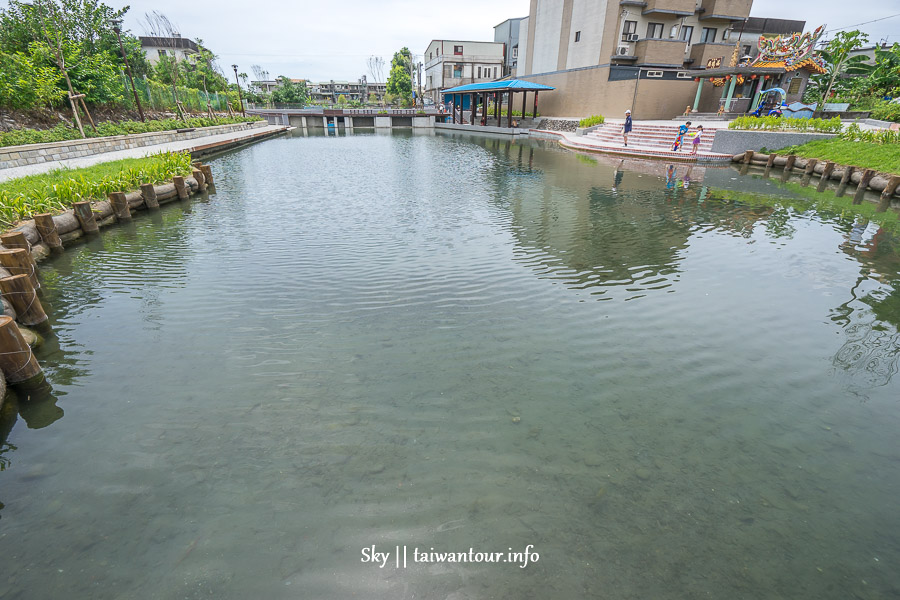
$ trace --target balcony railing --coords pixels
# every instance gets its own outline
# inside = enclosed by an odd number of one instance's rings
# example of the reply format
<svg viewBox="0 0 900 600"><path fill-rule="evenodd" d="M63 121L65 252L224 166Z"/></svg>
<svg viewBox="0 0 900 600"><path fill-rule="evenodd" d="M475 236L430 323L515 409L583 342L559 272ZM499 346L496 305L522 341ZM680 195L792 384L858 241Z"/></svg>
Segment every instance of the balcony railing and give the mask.
<svg viewBox="0 0 900 600"><path fill-rule="evenodd" d="M663 16L667 15L671 17L690 16L696 12L697 8L697 0L648 0L646 8L643 9L642 14L656 13L655 16Z"/></svg>

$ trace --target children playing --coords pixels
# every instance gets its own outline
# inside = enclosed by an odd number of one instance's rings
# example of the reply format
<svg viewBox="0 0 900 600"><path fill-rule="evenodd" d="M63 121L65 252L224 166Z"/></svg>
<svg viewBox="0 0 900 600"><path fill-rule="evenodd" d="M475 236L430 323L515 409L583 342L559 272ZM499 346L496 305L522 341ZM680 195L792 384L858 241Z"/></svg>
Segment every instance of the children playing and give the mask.
<svg viewBox="0 0 900 600"><path fill-rule="evenodd" d="M685 134L687 133L691 124L690 120L683 125L680 126L678 133L673 145L673 152L678 152L682 145Z"/></svg>
<svg viewBox="0 0 900 600"><path fill-rule="evenodd" d="M697 130L693 137L692 144L692 149L691 154L696 155L699 149L703 131L703 126L698 124Z"/></svg>

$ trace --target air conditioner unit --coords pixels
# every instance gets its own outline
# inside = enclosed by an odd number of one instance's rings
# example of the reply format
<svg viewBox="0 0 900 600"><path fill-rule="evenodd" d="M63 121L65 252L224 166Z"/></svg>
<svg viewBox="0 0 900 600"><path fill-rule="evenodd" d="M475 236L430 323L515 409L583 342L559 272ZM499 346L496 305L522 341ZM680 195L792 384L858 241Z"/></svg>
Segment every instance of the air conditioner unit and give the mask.
<svg viewBox="0 0 900 600"><path fill-rule="evenodd" d="M617 53L618 55L623 56L628 55L630 51L629 47L625 46L620 46L622 47L618 47Z"/></svg>
<svg viewBox="0 0 900 600"><path fill-rule="evenodd" d="M635 33L629 33L631 34L626 34L626 41L629 42L637 42L639 39L639 35Z"/></svg>

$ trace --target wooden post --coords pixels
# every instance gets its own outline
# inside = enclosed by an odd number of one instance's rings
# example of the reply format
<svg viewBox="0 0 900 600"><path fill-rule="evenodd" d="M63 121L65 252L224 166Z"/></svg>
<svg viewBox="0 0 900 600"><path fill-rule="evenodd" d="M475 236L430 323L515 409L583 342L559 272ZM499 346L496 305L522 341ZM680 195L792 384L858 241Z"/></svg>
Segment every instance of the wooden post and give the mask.
<svg viewBox="0 0 900 600"><path fill-rule="evenodd" d="M886 212L890 206L892 197L900 182L900 176L891 176L886 186L882 192L880 198L880 202L875 212Z"/></svg>
<svg viewBox="0 0 900 600"><path fill-rule="evenodd" d="M0 242L6 249L21 248L30 251L30 245L25 237L24 233L20 231L15 232L10 232L0 235Z"/></svg>
<svg viewBox="0 0 900 600"><path fill-rule="evenodd" d="M767 169L772 167L774 165L774 161L777 155L775 153L771 153L768 158L766 165Z"/></svg>
<svg viewBox="0 0 900 600"><path fill-rule="evenodd" d="M9 384L25 383L42 375L41 369L30 348L24 339L16 324L11 317L4 315L0 317L0 369Z"/></svg>
<svg viewBox="0 0 900 600"><path fill-rule="evenodd" d="M56 225L50 213L42 213L33 216L36 228L45 244L53 251L60 251L63 247L57 229Z"/></svg>
<svg viewBox="0 0 900 600"><path fill-rule="evenodd" d="M534 93L534 98L533 111L532 118L535 119L537 115L538 101L538 92L537 89Z"/></svg>
<svg viewBox="0 0 900 600"><path fill-rule="evenodd" d="M141 184L141 191L145 204L148 209L155 209L159 208L159 204L154 185L150 183Z"/></svg>
<svg viewBox="0 0 900 600"><path fill-rule="evenodd" d="M787 157L787 160L785 165L784 168L785 171L789 171L792 169L797 157L795 157L797 156L792 154Z"/></svg>
<svg viewBox="0 0 900 600"><path fill-rule="evenodd" d="M173 176L173 182L177 192L177 195L180 200L184 200L188 199L188 193L184 179L182 176L177 176Z"/></svg>
<svg viewBox="0 0 900 600"><path fill-rule="evenodd" d="M818 162L818 159L812 158L808 160L808 161L803 174L810 175L814 172L814 169Z"/></svg>
<svg viewBox="0 0 900 600"><path fill-rule="evenodd" d="M123 192L113 192L108 194L108 198L118 221L131 220L130 208Z"/></svg>
<svg viewBox="0 0 900 600"><path fill-rule="evenodd" d="M48 319L36 292L28 276L23 274L0 279L0 292L13 306L16 312L17 320L24 325L29 326L39 325Z"/></svg>
<svg viewBox="0 0 900 600"><path fill-rule="evenodd" d="M205 177L202 171L198 169L193 169L192 174L194 178L198 184L198 191L202 193L206 190L206 186Z"/></svg>
<svg viewBox="0 0 900 600"><path fill-rule="evenodd" d="M747 165L751 163L754 154L754 150L748 150L744 152L743 164Z"/></svg>
<svg viewBox="0 0 900 600"><path fill-rule="evenodd" d="M835 167L835 163L830 161L826 162L817 190L818 192L822 192L826 186L829 179Z"/></svg>
<svg viewBox="0 0 900 600"><path fill-rule="evenodd" d="M213 177L210 165L202 165L198 168L203 172L206 182L207 186L215 184L214 183Z"/></svg>
<svg viewBox="0 0 900 600"><path fill-rule="evenodd" d="M863 199L864 194L869 182L874 175L874 170L870 169L866 169L863 174L860 180L852 203L855 205L861 204Z"/></svg>
<svg viewBox="0 0 900 600"><path fill-rule="evenodd" d="M4 267L13 275L23 274L28 275L35 289L40 288L40 284L35 266L30 254L27 250L20 248L6 250L0 251L0 264Z"/></svg>
<svg viewBox="0 0 900 600"><path fill-rule="evenodd" d="M512 124L513 100L514 97L511 89L508 93L508 97L507 106L508 110L507 121L507 128L511 128Z"/></svg>
<svg viewBox="0 0 900 600"><path fill-rule="evenodd" d="M470 121L470 125L475 125L477 117L477 95L474 93L470 93L471 114Z"/></svg>
<svg viewBox="0 0 900 600"><path fill-rule="evenodd" d="M99 232L99 227L92 209L91 203L88 201L73 203L74 212L85 234L95 234Z"/></svg>
<svg viewBox="0 0 900 600"><path fill-rule="evenodd" d="M495 116L497 123L497 127L501 127L501 112L502 96L499 91L494 93L495 99Z"/></svg>
<svg viewBox="0 0 900 600"><path fill-rule="evenodd" d="M526 117L527 105L527 91L523 91L522 106L522 117L523 121Z"/></svg>
<svg viewBox="0 0 900 600"><path fill-rule="evenodd" d="M843 170L842 175L838 189L836 192L836 197L842 197L844 194L849 184L852 174L854 167L846 165Z"/></svg>

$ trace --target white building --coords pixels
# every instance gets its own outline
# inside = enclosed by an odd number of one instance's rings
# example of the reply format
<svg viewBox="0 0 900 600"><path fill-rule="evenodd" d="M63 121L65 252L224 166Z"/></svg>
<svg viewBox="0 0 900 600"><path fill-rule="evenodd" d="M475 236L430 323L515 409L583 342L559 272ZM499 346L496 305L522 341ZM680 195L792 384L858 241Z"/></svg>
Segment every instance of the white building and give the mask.
<svg viewBox="0 0 900 600"><path fill-rule="evenodd" d="M200 53L196 42L188 38L181 37L180 34L175 34L171 37L165 37L143 36L140 37L141 46L148 61L155 66L161 56L174 56L177 62L186 59L188 56Z"/></svg>
<svg viewBox="0 0 900 600"><path fill-rule="evenodd" d="M494 42L462 41L458 40L433 40L424 52L425 69L423 94L425 98L430 98L437 103L441 101L440 91L460 85L494 80L502 77L505 54L505 44Z"/></svg>

